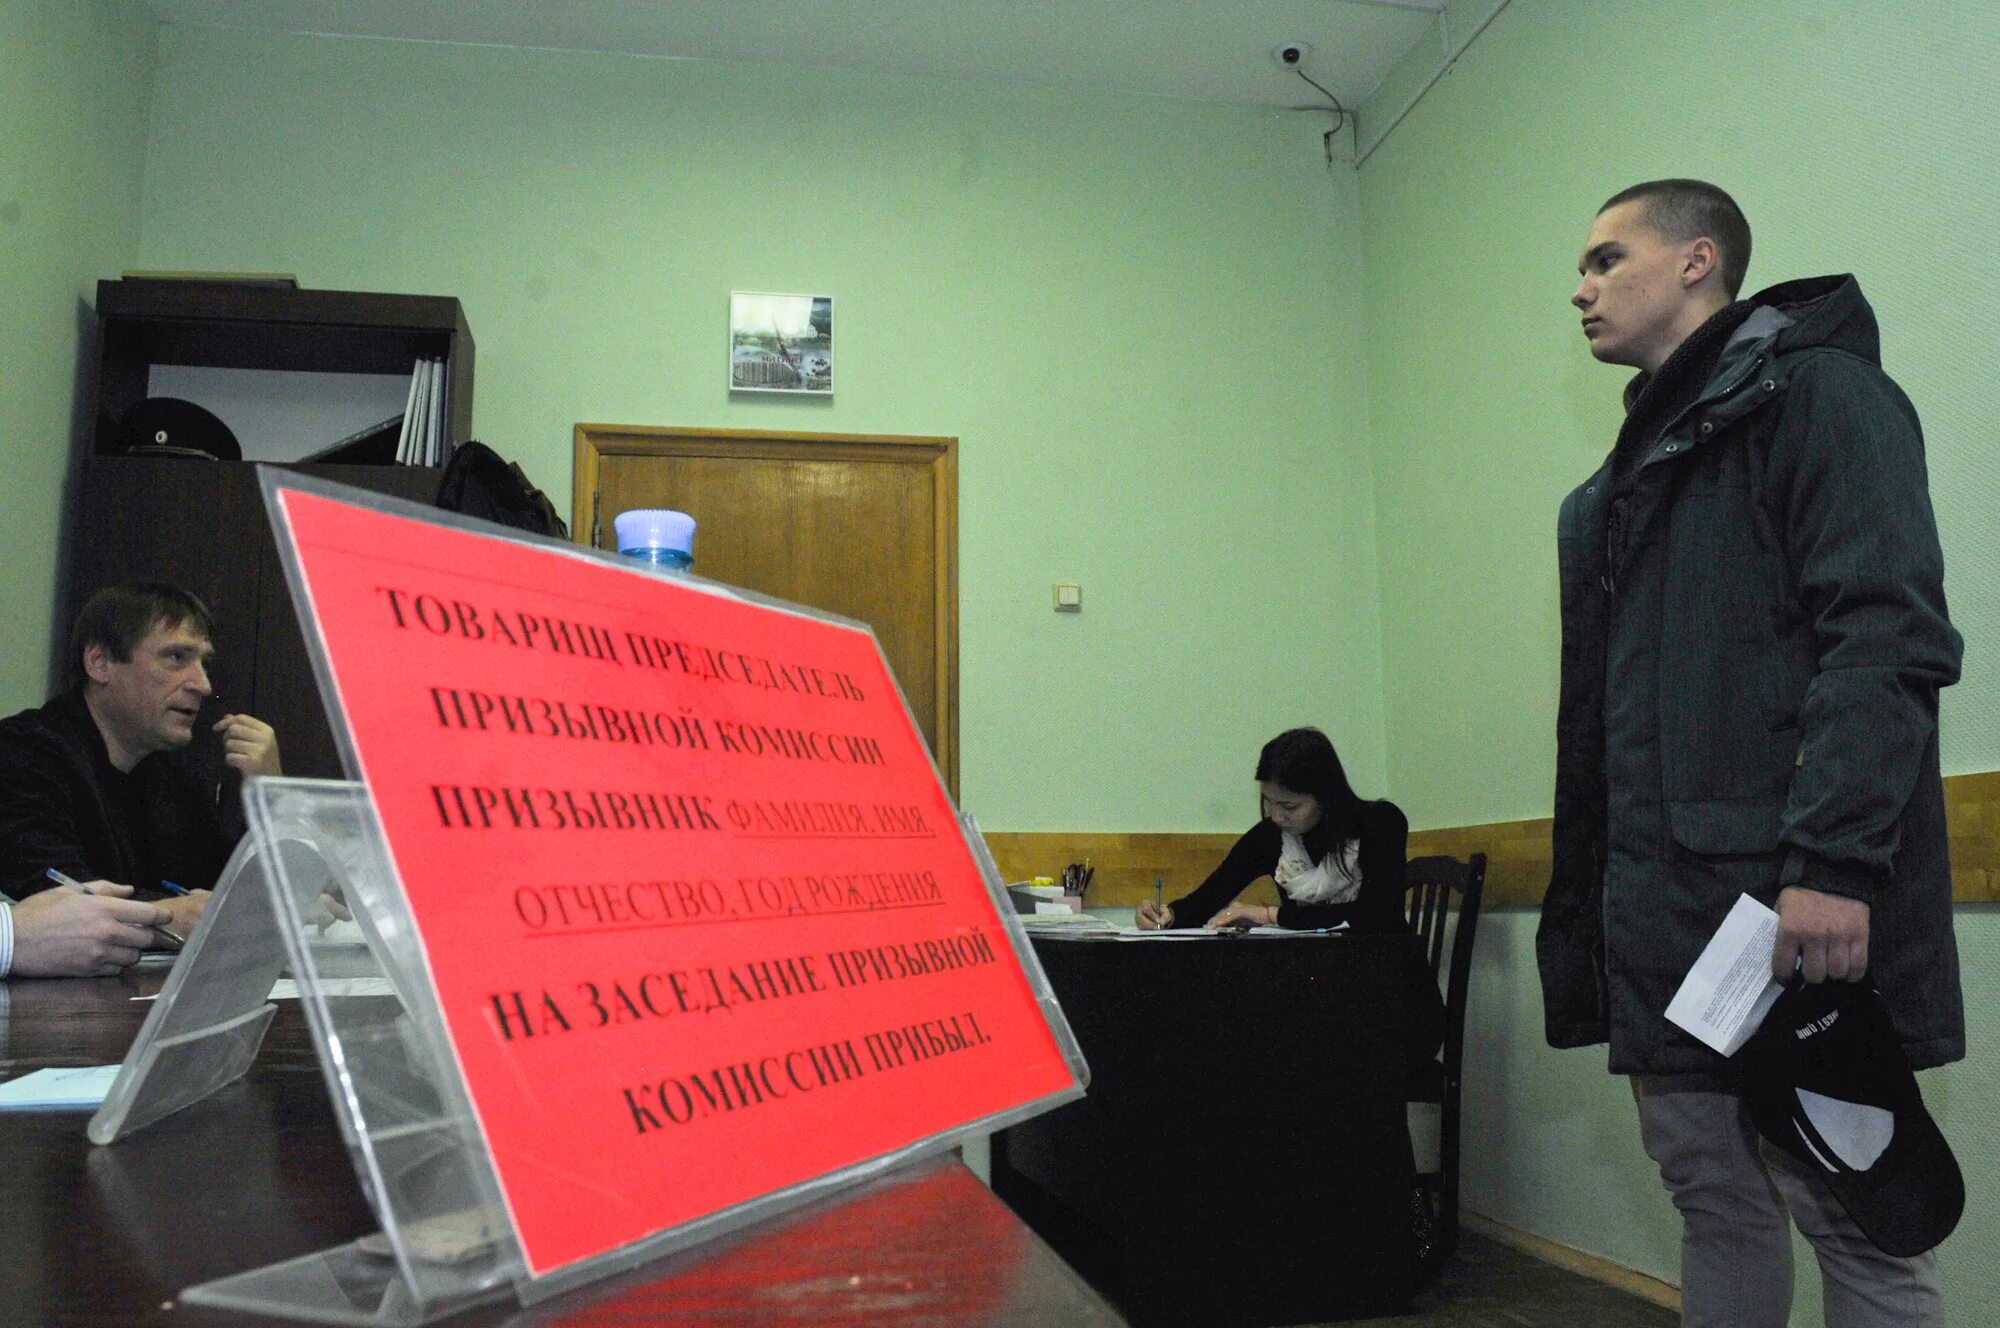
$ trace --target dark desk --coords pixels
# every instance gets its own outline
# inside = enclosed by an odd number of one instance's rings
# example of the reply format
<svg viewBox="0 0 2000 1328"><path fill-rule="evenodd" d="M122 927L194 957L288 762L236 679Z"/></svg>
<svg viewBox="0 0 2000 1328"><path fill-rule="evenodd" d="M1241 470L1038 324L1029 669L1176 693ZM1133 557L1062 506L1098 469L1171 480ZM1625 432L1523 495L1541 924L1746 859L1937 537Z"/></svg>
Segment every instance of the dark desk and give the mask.
<svg viewBox="0 0 2000 1328"><path fill-rule="evenodd" d="M1284 1324L1392 1312L1407 1303L1411 1278L1407 1240L1412 1168L1405 1113L1402 990L1406 964L1417 961L1414 937L1376 936L1138 942L1036 939L1035 947L1093 1071L1088 1097L994 1137L993 1188L1138 1324Z"/></svg>
<svg viewBox="0 0 2000 1328"><path fill-rule="evenodd" d="M250 1077L108 1149L86 1142L86 1113L0 1113L0 1325L7 1327L173 1325L179 1328L245 1328L253 1318L175 1304L180 1289L190 1284L346 1242L375 1228L341 1141L298 1002L283 1002ZM533 1307L491 1305L445 1321L457 1328L698 1322L707 1328L779 1323L966 1326L1118 1325L1123 1321L955 1160L913 1167L620 1278ZM128 998L159 989L159 974L116 979L0 982L0 1079L43 1067L120 1061L148 1007Z"/></svg>

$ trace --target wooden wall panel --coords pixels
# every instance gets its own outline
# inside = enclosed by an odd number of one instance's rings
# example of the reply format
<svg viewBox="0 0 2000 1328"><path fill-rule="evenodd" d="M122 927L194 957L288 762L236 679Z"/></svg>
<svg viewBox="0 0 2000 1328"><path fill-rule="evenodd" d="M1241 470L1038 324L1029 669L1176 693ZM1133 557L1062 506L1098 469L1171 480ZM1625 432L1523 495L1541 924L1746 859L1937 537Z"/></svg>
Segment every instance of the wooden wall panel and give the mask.
<svg viewBox="0 0 2000 1328"><path fill-rule="evenodd" d="M1154 874L1163 874L1168 899L1193 888L1219 863L1236 837L1212 834L1047 832L986 834L987 841L1006 880L1016 881L1038 874L1057 875L1064 864L1089 858L1098 870L1090 904L1130 905L1151 894ZM1408 851L1411 857L1442 853L1462 858L1476 851L1489 855L1485 909L1539 908L1551 869L1551 820L1539 819L1412 831ZM1962 904L2000 903L2000 771L1951 777L1944 780L1955 902ZM1255 902L1272 902L1274 888L1267 879L1245 897Z"/></svg>
<svg viewBox="0 0 2000 1328"><path fill-rule="evenodd" d="M1164 897L1170 900L1194 890L1221 861L1238 836L1227 834L1125 833L1050 832L1046 833L990 832L984 836L1005 881L1023 881L1040 874L1058 878L1065 864L1087 862L1096 874L1086 903L1090 906L1130 906L1153 895L1156 876L1161 878ZM1275 887L1267 878L1257 883L1243 898L1258 903L1276 903Z"/></svg>
<svg viewBox="0 0 2000 1328"><path fill-rule="evenodd" d="M1961 903L2000 903L2000 771L1949 777L1944 782L1955 901Z"/></svg>

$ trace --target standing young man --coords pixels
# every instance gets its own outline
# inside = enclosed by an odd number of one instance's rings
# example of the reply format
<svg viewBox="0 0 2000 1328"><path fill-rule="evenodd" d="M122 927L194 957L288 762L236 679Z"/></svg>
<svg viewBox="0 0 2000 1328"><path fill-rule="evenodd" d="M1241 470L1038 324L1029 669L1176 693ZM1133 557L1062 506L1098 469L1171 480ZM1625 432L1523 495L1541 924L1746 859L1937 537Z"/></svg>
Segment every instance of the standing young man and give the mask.
<svg viewBox="0 0 2000 1328"><path fill-rule="evenodd" d="M1729 1063L1664 1020L1666 1003L1737 897L1746 892L1779 911L1775 973L1876 985L1914 1068L1962 1059L1964 1039L1936 729L1937 689L1957 680L1962 642L1947 618L1919 424L1911 404L1881 369L1875 318L1851 276L1798 280L1737 300L1750 252L1750 228L1726 192L1697 180L1661 180L1631 187L1606 202L1588 233L1573 301L1595 358L1640 371L1625 387L1626 417L1607 463L1563 502L1558 525L1563 639L1553 871L1537 939L1550 1043L1561 1048L1609 1041L1611 1071L1632 1076L1644 1142L1683 1217L1683 1323L1709 1328L1784 1328L1793 1292L1788 1214L1813 1244L1823 1270L1828 1324L1913 1328L1944 1323L1934 1254L1901 1260L1875 1249L1821 1183L1757 1141Z"/></svg>

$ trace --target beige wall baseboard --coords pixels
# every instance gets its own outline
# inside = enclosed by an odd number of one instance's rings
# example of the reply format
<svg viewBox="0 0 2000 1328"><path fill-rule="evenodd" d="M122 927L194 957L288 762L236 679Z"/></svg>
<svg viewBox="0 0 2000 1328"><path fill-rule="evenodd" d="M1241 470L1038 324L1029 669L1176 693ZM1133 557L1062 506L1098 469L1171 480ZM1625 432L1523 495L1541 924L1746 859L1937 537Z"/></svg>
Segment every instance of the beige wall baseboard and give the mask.
<svg viewBox="0 0 2000 1328"><path fill-rule="evenodd" d="M1461 1211L1460 1221L1465 1229L1568 1271L1581 1275L1675 1311L1681 1308L1681 1293L1677 1287L1609 1260L1511 1227L1475 1213Z"/></svg>
<svg viewBox="0 0 2000 1328"><path fill-rule="evenodd" d="M1066 863L1090 861L1097 873L1089 904L1127 907L1152 894L1156 874L1169 900L1196 887L1221 860L1237 836L1226 834L1041 832L998 832L985 836L1005 880L1024 880L1038 874L1056 876ZM1462 858L1479 851L1488 855L1485 909L1539 907L1551 869L1551 820L1540 819L1411 831L1408 853L1412 857L1441 853ZM2000 903L2000 771L1948 777L1944 782L1955 903ZM1273 902L1275 889L1266 880L1245 896L1252 902Z"/></svg>

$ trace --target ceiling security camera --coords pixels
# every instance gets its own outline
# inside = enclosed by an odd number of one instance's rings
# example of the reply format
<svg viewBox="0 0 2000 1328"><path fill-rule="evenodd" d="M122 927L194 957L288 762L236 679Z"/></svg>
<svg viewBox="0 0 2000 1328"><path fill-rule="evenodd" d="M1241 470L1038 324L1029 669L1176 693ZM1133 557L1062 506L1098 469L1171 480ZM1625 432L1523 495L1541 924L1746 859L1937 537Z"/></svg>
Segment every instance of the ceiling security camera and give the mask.
<svg viewBox="0 0 2000 1328"><path fill-rule="evenodd" d="M1311 47L1308 43L1295 41L1283 43L1273 48L1272 53L1273 59L1282 67L1290 69L1302 66L1310 52Z"/></svg>

